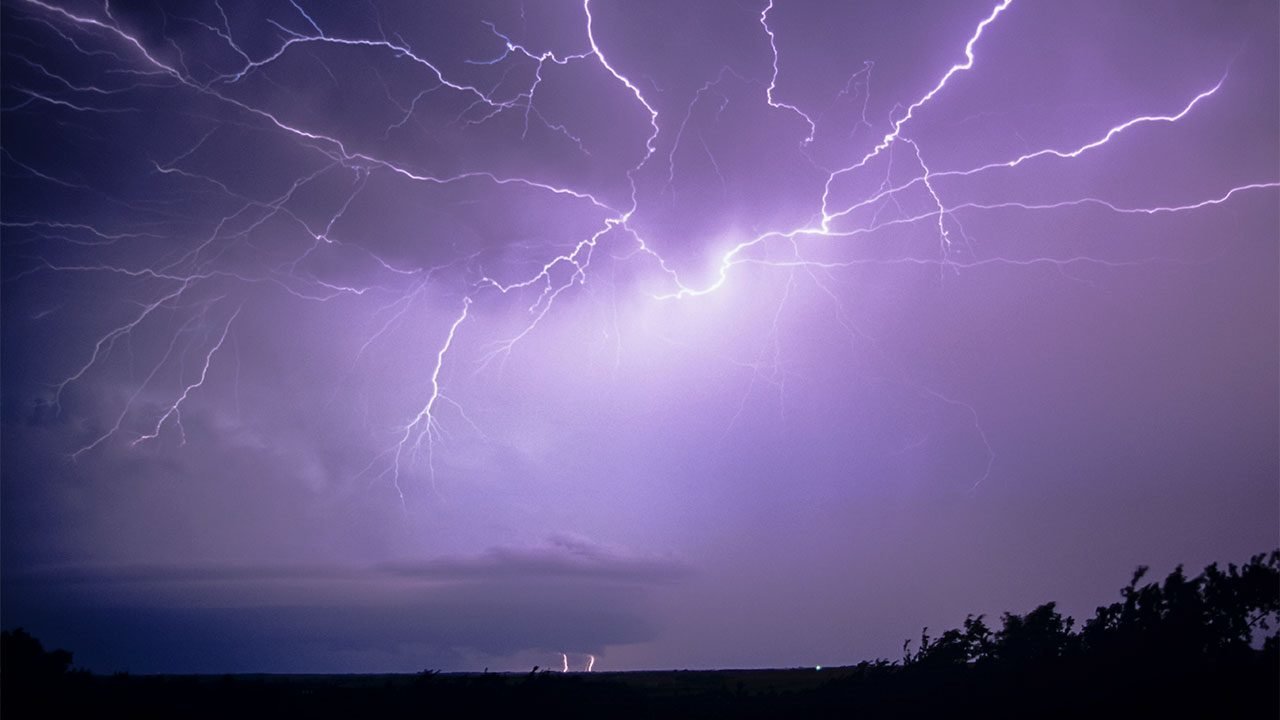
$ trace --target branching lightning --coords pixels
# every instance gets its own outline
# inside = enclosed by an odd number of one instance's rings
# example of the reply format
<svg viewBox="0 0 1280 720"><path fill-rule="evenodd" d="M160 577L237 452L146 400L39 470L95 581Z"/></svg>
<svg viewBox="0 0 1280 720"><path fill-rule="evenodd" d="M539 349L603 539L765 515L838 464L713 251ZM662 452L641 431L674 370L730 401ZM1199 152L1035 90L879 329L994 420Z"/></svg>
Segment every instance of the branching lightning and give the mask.
<svg viewBox="0 0 1280 720"><path fill-rule="evenodd" d="M666 189L675 184L675 153L684 138L695 106L734 70L726 68L695 91L684 114L672 122L643 76L632 75L608 47L591 0L583 0L577 48L538 51L495 22L485 24L498 48L468 63L506 72L493 88L453 76L444 64L397 35L341 36L299 0L290 0L295 18L266 20L278 31L277 44L265 52L237 39L225 8L215 2L216 17L182 18L225 46L238 64L231 68L200 67L173 38L161 46L116 20L107 4L98 13L74 11L44 0L21 0L21 22L52 34L86 62L113 64L110 82L84 83L33 56L39 43L20 43L10 54L52 87L13 86L20 98L5 113L27 112L41 104L72 115L142 113L129 99L138 92L182 92L211 104L233 121L288 141L316 160L284 192L267 199L191 167L190 159L216 136L217 127L166 160L150 160L159 179L197 185L225 208L212 230L145 263L114 259L61 261L48 248L66 246L93 252L164 237L155 227L110 228L79 217L3 217L8 247L31 247L29 266L4 278L9 284L39 274L114 276L148 293L125 318L85 343L71 371L52 383L52 403L60 410L68 390L97 370L137 332L189 312L131 388L115 419L72 454L81 459L116 436L131 436L130 445L158 439L171 424L185 442L182 411L207 381L249 299L233 298L238 289L265 286L302 303L331 303L368 295L383 299L376 328L354 352L353 365L434 288L452 288L450 321L422 365L429 384L408 422L396 422L365 470L389 482L405 504L405 475L421 454L433 489L436 482L436 446L444 439L441 412L449 412L483 435L447 390L448 378L461 367L454 356L473 309L507 296L531 300L515 333L484 345L477 368L506 361L568 294L599 279L591 261L601 253L656 274L663 289L649 293L655 302L690 301L722 291L739 266L763 266L788 274L786 292L774 317L769 346L751 364L751 386L763 380L782 394L785 377L777 332L787 298L801 272L834 301L827 271L868 262L926 264L962 268L990 264L1119 264L1089 257L952 259L952 243L966 240L959 217L996 211L1049 212L1084 206L1130 216L1190 213L1280 187L1280 180L1263 179L1217 190L1210 198L1134 207L1101 197L1066 197L1053 201L949 201L940 180L960 182L991 172L1010 172L1035 162L1072 161L1152 125L1177 123L1213 98L1230 79L1225 75L1212 87L1190 90L1174 113L1139 115L1092 129L1089 140L1067 149L1048 147L959 169L936 167L911 125L937 97L956 91L960 75L980 73L983 40L996 32L1014 2L1001 0L957 44L957 60L926 90L889 119L887 130L854 162L822 172L821 193L811 198L811 221L798 226L765 228L720 253L709 282L688 283L639 228L646 209L640 178L657 156L666 160ZM437 174L381 155L366 142L316 129L322 123L292 119L238 90L296 52L318 47L374 53L425 73L431 81L413 97L389 97L402 114L381 133L384 140L403 128L438 94L464 104L456 122L473 129L517 113L525 140L539 127L589 158L591 146L578 129L543 112L546 78L573 65L592 62L622 89L648 130L634 141L639 159L624 172L630 195L621 203L604 192L484 168ZM435 268L404 268L343 237L342 221L375 176L431 187L460 186L518 190L576 209L595 229L558 247L542 248L534 270L510 279L483 270L476 252ZM937 233L939 256L870 260L809 259L807 248L877 235L889 229L926 224ZM803 152L812 154L824 117L787 101L781 40L770 21L774 0L754 12L769 54L768 77L747 79L764 87L764 106L799 117L804 136L796 138ZM246 270L227 261L254 247L253 235L274 222L297 228L310 238L307 247ZM378 266L386 281L355 284L308 269L308 261L332 247L361 254ZM302 216L293 203L333 173L346 173L347 189L319 222ZM43 170L15 148L3 148L5 161L32 181L111 196L109 191ZM194 378L179 374L178 388L153 407L142 398L163 394L160 378L194 348L202 363ZM890 167L876 191L851 197L840 188L844 179L868 173L882 155ZM852 73L842 95L862 94L861 127L876 127L867 112L872 62ZM969 411L988 453L985 478L994 455L974 407L929 391L935 399ZM928 210L908 213L898 199L917 187L930 197ZM469 276L459 290L440 279L444 267ZM894 162L913 168L907 181L892 179ZM530 70L523 84L513 80L516 67ZM702 137L702 145L723 182L715 157ZM875 209L869 220L860 220L862 209ZM138 208L155 216L157 206Z"/></svg>

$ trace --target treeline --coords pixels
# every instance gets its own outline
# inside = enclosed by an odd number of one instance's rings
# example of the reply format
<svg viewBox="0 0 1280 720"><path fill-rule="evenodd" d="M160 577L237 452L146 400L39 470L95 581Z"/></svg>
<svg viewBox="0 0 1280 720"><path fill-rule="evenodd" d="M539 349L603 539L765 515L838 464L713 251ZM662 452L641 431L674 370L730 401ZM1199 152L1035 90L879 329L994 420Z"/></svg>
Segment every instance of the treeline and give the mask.
<svg viewBox="0 0 1280 720"><path fill-rule="evenodd" d="M906 643L901 661L881 660L821 671L750 671L592 674L451 675L432 672L379 679L258 677L102 677L71 669L71 653L45 650L24 631L4 632L0 671L0 707L5 717L64 717L108 711L130 717L486 717L490 716L623 717L934 717L1032 718L1101 717L1280 718L1280 550L1223 569L1215 564L1189 578L1180 567L1159 582L1146 582L1147 568L1139 568L1117 602L1102 607L1079 627L1049 602L1023 615L1005 613L996 624L972 615L959 627Z"/></svg>
<svg viewBox="0 0 1280 720"><path fill-rule="evenodd" d="M1181 718L1280 717L1280 551L1255 556L1245 565L1211 566L1190 579L1179 566L1161 582L1144 582L1148 569L1141 566L1121 593L1121 601L1101 607L1077 631L1074 620L1059 613L1055 603L1046 603L1024 615L1005 613L995 629L981 616L967 618L961 627L931 637L925 629L914 652L907 642L902 663L864 663L828 690L841 708L896 716L895 706L906 714L964 716L1049 717L1115 716Z"/></svg>

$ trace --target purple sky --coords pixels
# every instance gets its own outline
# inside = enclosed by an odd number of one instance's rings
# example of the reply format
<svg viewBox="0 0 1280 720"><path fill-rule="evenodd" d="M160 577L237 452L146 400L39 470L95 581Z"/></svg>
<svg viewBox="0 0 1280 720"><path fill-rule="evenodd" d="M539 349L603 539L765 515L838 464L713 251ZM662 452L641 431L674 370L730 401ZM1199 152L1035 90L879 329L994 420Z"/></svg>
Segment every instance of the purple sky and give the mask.
<svg viewBox="0 0 1280 720"><path fill-rule="evenodd" d="M915 2L314 2L120 3L8 0L3 3L2 516L3 626L24 626L94 670L131 672L513 670L597 661L596 669L831 665L899 655L904 638L960 623L966 614L1024 610L1050 599L1077 617L1114 598L1135 567L1234 561L1276 547L1280 533L1280 8L1275 1Z"/></svg>

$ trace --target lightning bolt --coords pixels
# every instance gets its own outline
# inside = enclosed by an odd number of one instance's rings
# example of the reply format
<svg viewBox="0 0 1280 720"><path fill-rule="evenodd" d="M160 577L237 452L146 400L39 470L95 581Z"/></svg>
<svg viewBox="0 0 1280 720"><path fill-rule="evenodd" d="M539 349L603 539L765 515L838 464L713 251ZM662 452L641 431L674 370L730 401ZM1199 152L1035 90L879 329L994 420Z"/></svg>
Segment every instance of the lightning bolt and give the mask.
<svg viewBox="0 0 1280 720"><path fill-rule="evenodd" d="M761 12L759 21L768 39L772 57L772 73L769 84L766 90L766 100L768 105L776 109L783 109L791 111L803 119L808 128L808 134L801 143L807 145L813 141L817 130L815 123L808 115L793 105L776 101L774 97L779 73L779 55L776 42L776 37L768 22L768 15L773 10L774 4L773 0L769 0L766 6Z"/></svg>
<svg viewBox="0 0 1280 720"><path fill-rule="evenodd" d="M141 435L133 441L134 446L143 441L158 437L162 427L169 418L173 417L182 435L182 443L186 442L185 430L182 425L181 412L181 407L193 391L203 386L208 374L214 356L222 347L226 340L232 324L241 312L242 307L238 307L227 321L218 340L209 350L205 356L203 366L197 379L184 387L177 399L162 413L151 432Z"/></svg>
<svg viewBox="0 0 1280 720"><path fill-rule="evenodd" d="M405 426L401 439L395 450L393 483L402 503L405 498L399 482L402 459L407 445L414 439L414 450L418 449L424 436L431 438L433 434L439 434L438 423L433 413L436 405L442 398L440 384L441 371L459 328L466 319L472 302L471 298L464 298L461 311L449 328L447 334L436 355L434 366L431 373L431 393L426 404L412 421ZM429 441L427 445L428 465L433 489L435 481L433 458L433 444Z"/></svg>

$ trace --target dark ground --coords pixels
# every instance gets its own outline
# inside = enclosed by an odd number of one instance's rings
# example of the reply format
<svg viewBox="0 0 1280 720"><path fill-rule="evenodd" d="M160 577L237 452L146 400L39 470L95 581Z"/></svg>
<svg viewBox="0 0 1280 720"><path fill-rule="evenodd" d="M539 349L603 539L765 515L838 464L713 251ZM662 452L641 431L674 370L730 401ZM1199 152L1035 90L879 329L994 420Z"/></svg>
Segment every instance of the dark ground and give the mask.
<svg viewBox="0 0 1280 720"><path fill-rule="evenodd" d="M600 673L356 675L117 676L71 675L60 688L15 688L6 683L3 701L5 718L43 717L208 718L508 717L603 718L738 717L1127 717L1280 718L1280 666L1271 658L1210 674L1202 671L1114 678L1114 682L1083 684L1062 677L1050 682L991 678L975 672L925 683L906 677L900 667L871 666L823 669Z"/></svg>

